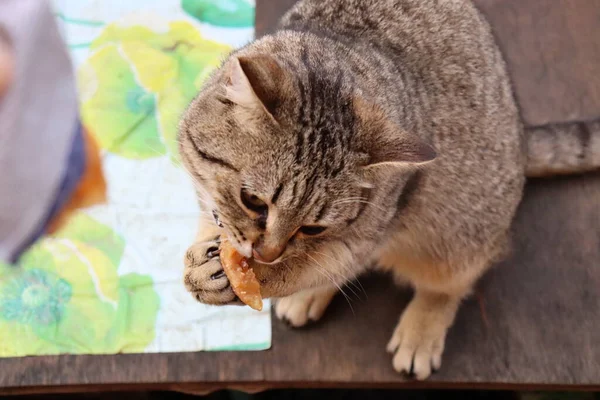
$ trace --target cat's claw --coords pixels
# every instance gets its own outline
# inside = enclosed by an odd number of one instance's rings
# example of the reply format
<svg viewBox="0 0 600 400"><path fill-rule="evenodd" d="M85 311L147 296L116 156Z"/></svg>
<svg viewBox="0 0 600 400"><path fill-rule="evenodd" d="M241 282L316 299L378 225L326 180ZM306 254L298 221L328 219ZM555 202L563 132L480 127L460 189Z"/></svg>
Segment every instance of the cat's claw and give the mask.
<svg viewBox="0 0 600 400"><path fill-rule="evenodd" d="M191 246L186 253L185 259L184 282L186 289L193 295L195 299L203 303L217 305L236 304L240 303L231 287L229 280L225 274L219 258L219 248L220 240L218 237L210 241L197 243Z"/></svg>

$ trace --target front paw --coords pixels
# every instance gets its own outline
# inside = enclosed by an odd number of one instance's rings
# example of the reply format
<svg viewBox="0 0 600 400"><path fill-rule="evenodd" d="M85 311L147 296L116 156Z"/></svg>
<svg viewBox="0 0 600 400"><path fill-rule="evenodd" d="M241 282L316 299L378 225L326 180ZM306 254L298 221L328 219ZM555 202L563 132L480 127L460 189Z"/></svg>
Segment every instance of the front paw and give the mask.
<svg viewBox="0 0 600 400"><path fill-rule="evenodd" d="M393 354L393 366L396 371L419 380L427 379L430 375L441 367L446 334L452 310L443 308L423 310L413 301L404 312L387 346L387 351Z"/></svg>
<svg viewBox="0 0 600 400"><path fill-rule="evenodd" d="M184 283L187 290L193 295L195 299L202 303L216 305L239 304L237 297L231 287L229 280L225 274L220 261L219 254L220 239L217 237L212 240L205 242L196 243L187 250L185 258Z"/></svg>
<svg viewBox="0 0 600 400"><path fill-rule="evenodd" d="M311 322L315 322L321 318L337 291L337 289L329 287L320 287L322 288L307 289L277 300L275 307L275 312L277 317L295 327L301 327Z"/></svg>

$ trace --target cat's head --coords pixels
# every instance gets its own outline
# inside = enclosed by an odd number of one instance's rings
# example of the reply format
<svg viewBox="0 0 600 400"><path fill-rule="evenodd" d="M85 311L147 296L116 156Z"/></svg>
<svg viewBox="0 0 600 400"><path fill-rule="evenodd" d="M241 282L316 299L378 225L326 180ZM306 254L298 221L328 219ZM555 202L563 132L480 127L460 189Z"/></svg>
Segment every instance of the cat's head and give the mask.
<svg viewBox="0 0 600 400"><path fill-rule="evenodd" d="M309 272L295 270L325 247L346 238L360 236L360 227L356 224L370 201L377 208L376 200L366 201L366 193L389 184L390 171L400 170L432 160L436 156L431 147L405 132L386 118L383 112L358 94L341 71L318 71L301 62L294 66L270 54L233 55L212 78L188 109L181 122L179 137L182 160L195 180L203 210L214 213L229 239L242 254L272 268L285 264L278 275L278 289L270 296L278 296L300 289L294 278ZM311 278L304 276L302 286L310 285Z"/></svg>

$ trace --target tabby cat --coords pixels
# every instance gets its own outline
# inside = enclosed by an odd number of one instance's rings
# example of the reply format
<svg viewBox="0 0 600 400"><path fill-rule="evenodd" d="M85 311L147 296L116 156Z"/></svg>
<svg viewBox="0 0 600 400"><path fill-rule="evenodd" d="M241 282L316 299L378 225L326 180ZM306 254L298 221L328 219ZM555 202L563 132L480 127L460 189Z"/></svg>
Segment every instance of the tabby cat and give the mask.
<svg viewBox="0 0 600 400"><path fill-rule="evenodd" d="M412 284L416 294L401 317L388 345L395 369L423 380L440 367L445 338L460 303L480 276L506 252L509 228L522 194L525 176L582 171L600 166L600 135L588 139L588 150L548 135L531 135L532 144L526 141L504 63L485 19L468 0L302 0L283 17L278 31L234 52L211 77L181 119L179 137L182 160L195 181L203 213L198 238L186 254L184 280L187 289L202 303L224 305L238 302L221 267L217 250L221 233L244 255L250 257L264 297L277 298L275 314L297 327L320 318L340 286L375 265L389 271L400 281ZM546 157L551 151L560 152L560 157Z"/></svg>

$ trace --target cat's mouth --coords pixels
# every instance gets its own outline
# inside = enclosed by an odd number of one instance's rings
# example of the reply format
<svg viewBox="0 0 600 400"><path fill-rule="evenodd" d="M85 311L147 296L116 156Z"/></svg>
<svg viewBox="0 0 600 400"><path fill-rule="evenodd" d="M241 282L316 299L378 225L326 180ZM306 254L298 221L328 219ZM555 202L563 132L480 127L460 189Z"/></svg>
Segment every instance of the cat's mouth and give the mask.
<svg viewBox="0 0 600 400"><path fill-rule="evenodd" d="M232 240L231 238L228 240L231 240L233 245L239 253L248 258L252 258L256 262L263 265L273 265L281 263L285 257L283 253L278 257L274 260L270 261L266 261L255 255L252 247L252 243L248 242L244 243L241 243L237 240ZM216 225L221 228L225 228L219 217L217 210L212 210L212 215L214 219Z"/></svg>
<svg viewBox="0 0 600 400"><path fill-rule="evenodd" d="M252 258L252 243L248 242L241 243L233 234L227 234L228 239L236 250L246 258ZM226 232L231 233L231 232L223 223L219 218L218 210L212 209L212 214L215 223L218 227L223 228Z"/></svg>

